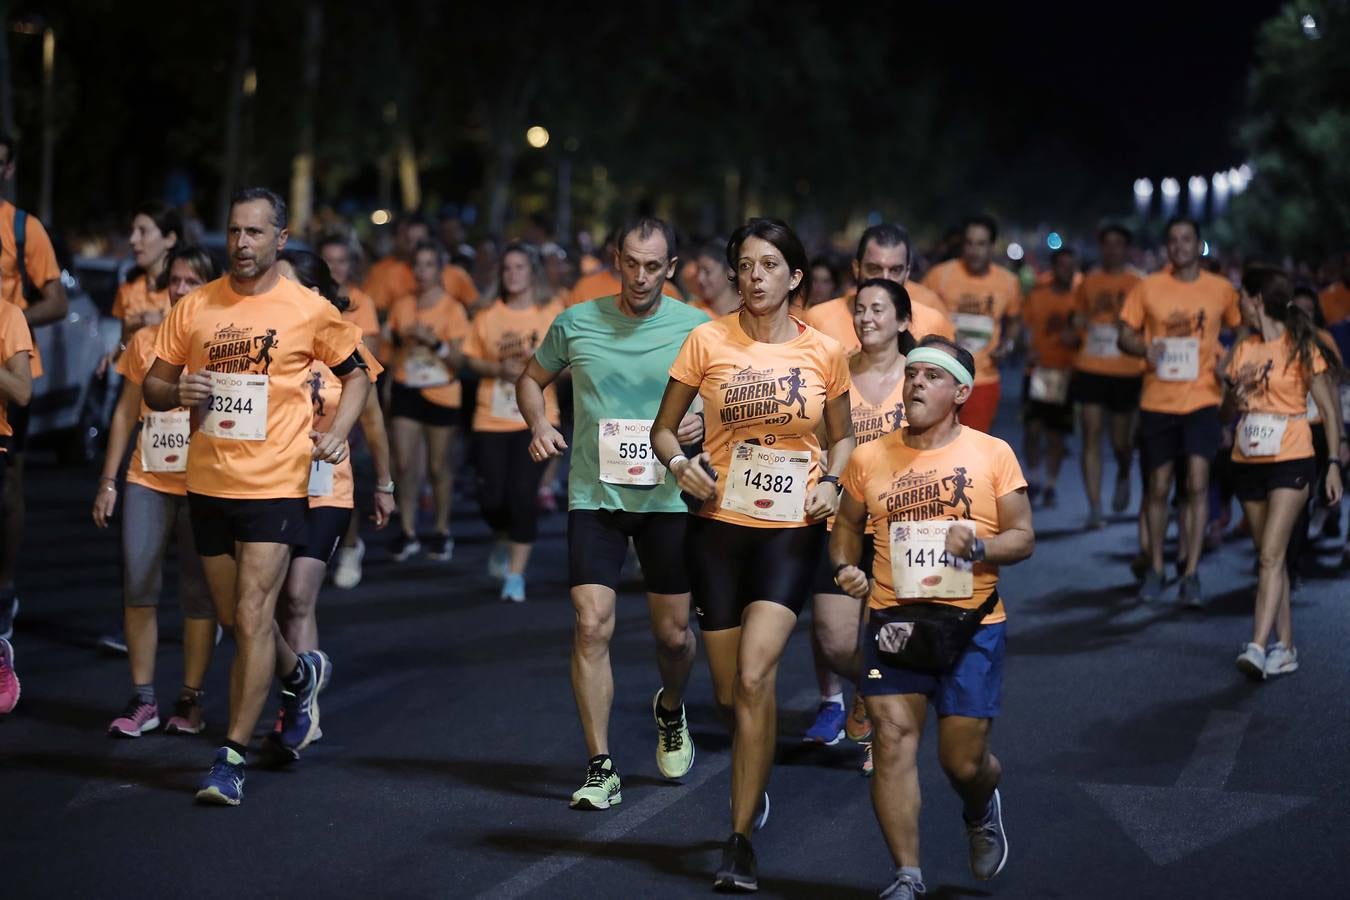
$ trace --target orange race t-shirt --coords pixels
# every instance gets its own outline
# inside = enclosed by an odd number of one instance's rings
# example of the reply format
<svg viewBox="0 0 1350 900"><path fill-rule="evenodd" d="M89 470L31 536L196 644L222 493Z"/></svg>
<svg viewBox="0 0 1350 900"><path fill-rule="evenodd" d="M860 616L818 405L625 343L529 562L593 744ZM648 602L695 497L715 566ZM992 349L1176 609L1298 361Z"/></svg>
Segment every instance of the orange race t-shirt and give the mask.
<svg viewBox="0 0 1350 900"><path fill-rule="evenodd" d="M1058 291L1051 285L1039 285L1032 288L1024 304L1022 315L1037 365L1046 368L1067 370L1072 367L1076 354L1075 348L1066 346L1063 341L1064 333L1071 328L1072 316L1076 308L1077 300L1073 289Z"/></svg>
<svg viewBox="0 0 1350 900"><path fill-rule="evenodd" d="M18 353L28 352L32 357L33 345L31 330L19 307L11 303L0 302L0 365L4 365ZM0 402L0 437L11 437L14 431L8 420L8 402ZM0 451L7 451L7 447L0 444Z"/></svg>
<svg viewBox="0 0 1350 900"><path fill-rule="evenodd" d="M168 291L152 290L147 275L143 273L136 278L121 285L118 289L110 313L112 317L124 321L131 316L154 310L167 312L170 306Z"/></svg>
<svg viewBox="0 0 1350 900"><path fill-rule="evenodd" d="M26 311L29 305L23 295L15 252L16 238L14 227L17 207L0 198L0 299ZM31 283L39 288L60 277L61 273L50 239L42 223L30 213L25 226L25 267ZM42 376L44 372L39 348L33 343L30 351L31 363L31 375L34 380Z"/></svg>
<svg viewBox="0 0 1350 900"><path fill-rule="evenodd" d="M314 360L336 367L349 359L360 343L359 328L343 320L333 304L316 293L284 277L262 295L242 296L233 291L226 276L195 290L176 304L160 328L155 347L157 357L186 370L267 376L264 440L242 440L211 435L199 428L206 406L196 410L187 475L189 492L233 499L268 499L306 497L313 444L309 436L314 418L307 383ZM262 412L254 403L236 419L222 418L221 429L240 427ZM224 396L212 400L224 403Z"/></svg>
<svg viewBox="0 0 1350 900"><path fill-rule="evenodd" d="M999 371L993 355L1003 341L1003 319L1019 315L1021 304L1021 285L1016 275L998 266L992 266L982 275L971 275L961 260L955 259L934 266L923 280L923 284L934 291L943 301L952 319L958 342L973 354L976 364L975 384L999 382Z"/></svg>
<svg viewBox="0 0 1350 900"><path fill-rule="evenodd" d="M342 390L342 381L323 363L316 361L311 366L307 382L313 413L313 429L320 432L327 432L331 427L337 412ZM354 477L349 451L338 464L332 466L331 490L316 495L312 490L309 498L309 508L329 507L351 509L355 508ZM359 351L367 365L369 378L372 384L376 382L384 367L362 346ZM316 490L323 486L321 482L312 476L311 483Z"/></svg>
<svg viewBox="0 0 1350 900"><path fill-rule="evenodd" d="M442 286L448 294L464 306L472 306L477 303L480 298L480 294L469 273L460 266L453 264L447 264L442 271Z"/></svg>
<svg viewBox="0 0 1350 900"><path fill-rule="evenodd" d="M380 326L374 300L362 290L354 284L348 284L344 288L350 302L348 308L342 315L343 319L356 325L360 330L363 338L380 336Z"/></svg>
<svg viewBox="0 0 1350 900"><path fill-rule="evenodd" d="M129 381L142 387L145 379L156 357L156 339L161 326L157 323L140 329L132 335L117 362L117 371ZM186 472L154 472L146 471L143 464L141 444L148 437L144 426L137 437L126 475L127 481L164 493L182 496L187 493ZM153 412L141 399L140 418L143 423L147 415ZM190 455L191 447L190 441L184 453Z"/></svg>
<svg viewBox="0 0 1350 900"><path fill-rule="evenodd" d="M850 389L851 416L856 444L860 446L875 440L900 428L905 422L903 402L904 372L889 393L875 402L869 401L864 395L858 384L853 382Z"/></svg>
<svg viewBox="0 0 1350 900"><path fill-rule="evenodd" d="M826 402L848 393L851 384L846 354L835 340L793 318L799 334L783 344L754 341L741 327L739 312L698 326L690 333L670 369L670 377L698 390L704 401L705 435L703 445L718 476L715 495L700 508L698 515L734 524L755 527L800 527L814 523L806 518L789 522L758 518L723 506L733 461L740 465L752 454L752 446L785 451L791 462L808 456L805 485L797 488L809 494L822 473L818 428L822 427Z"/></svg>
<svg viewBox="0 0 1350 900"><path fill-rule="evenodd" d="M854 293L820 303L806 310L802 318L807 324L834 339L850 354L861 347L854 327ZM954 338L954 329L951 321L945 313L929 305L926 301L911 302L911 316L910 331L917 342L930 334L937 334L950 340ZM917 287L932 297L931 292L917 285L905 285L908 292ZM910 293L911 301L915 300L915 293Z"/></svg>
<svg viewBox="0 0 1350 900"><path fill-rule="evenodd" d="M1322 291L1319 297L1319 301L1323 314L1328 325L1335 325L1350 316L1350 286L1343 280L1334 283Z"/></svg>
<svg viewBox="0 0 1350 900"><path fill-rule="evenodd" d="M1002 440L963 426L955 439L942 448L920 451L904 444L905 427L856 449L850 458L841 482L852 498L864 504L875 550L870 606L877 609L921 601L895 598L890 551L890 526L891 522L960 521L972 523L977 537L986 539L1001 532L997 500L1027 485L1013 450ZM971 609L980 607L998 584L998 566L976 562L973 573L973 596L940 601ZM982 623L993 624L1007 619L1002 598Z"/></svg>
<svg viewBox="0 0 1350 900"><path fill-rule="evenodd" d="M1074 367L1079 371L1113 377L1140 377L1146 368L1146 361L1120 351L1117 344L1120 316L1126 297L1141 279L1137 274L1127 271L1116 273L1095 270L1086 274L1076 292L1077 311L1086 324L1081 335L1083 340L1075 359Z"/></svg>
<svg viewBox="0 0 1350 900"><path fill-rule="evenodd" d="M396 301L390 310L388 322L391 332L396 336L420 322L432 330L440 341L448 343L465 339L470 331L469 319L462 305L446 294L433 307L419 308L416 296L406 296ZM441 373L448 379L446 384L421 389L422 396L435 405L458 409L462 404L462 385L457 373L436 356L432 349L412 339L395 342L392 359L393 375L395 382L406 386L409 380L408 367L410 359L419 370Z"/></svg>
<svg viewBox="0 0 1350 900"><path fill-rule="evenodd" d="M544 307L531 306L520 310L509 308L504 301L499 300L477 314L472 322L463 347L464 354L471 358L494 363L513 357L526 361L533 355L560 309L552 303ZM514 383L493 377L482 377L476 392L476 405L472 427L474 431L495 432L523 431L528 427L516 407ZM549 422L557 426L560 422L556 391L553 384L544 389L545 411Z"/></svg>
<svg viewBox="0 0 1350 900"><path fill-rule="evenodd" d="M1191 338L1198 341L1198 375L1194 380L1180 381L1162 380L1156 371L1145 370L1140 408L1146 411L1180 415L1219 404L1223 398L1216 367L1223 351L1218 338L1223 327L1234 328L1241 322L1236 291L1225 279L1202 270L1195 281L1184 283L1169 273L1156 273L1142 279L1128 294L1120 316L1121 322L1136 330L1143 329L1145 345L1149 345L1156 338Z"/></svg>
<svg viewBox="0 0 1350 900"><path fill-rule="evenodd" d="M416 292L416 281L409 264L391 255L383 258L372 265L367 275L365 290L375 302L376 310L385 313L397 299ZM442 284L447 293L466 306L471 306L479 300L480 295L469 274L457 265L447 264L442 271Z"/></svg>
<svg viewBox="0 0 1350 900"><path fill-rule="evenodd" d="M1297 357L1292 339L1286 334L1277 340L1265 341L1253 334L1236 345L1229 360L1227 377L1247 390L1245 414L1271 414L1282 419L1284 430L1277 454L1249 455L1242 439L1243 431L1239 420L1231 455L1232 461L1247 463L1269 463L1314 457L1311 429L1306 415L1313 376L1326 372L1328 367L1322 354L1314 350L1312 357L1312 374L1308 373Z"/></svg>

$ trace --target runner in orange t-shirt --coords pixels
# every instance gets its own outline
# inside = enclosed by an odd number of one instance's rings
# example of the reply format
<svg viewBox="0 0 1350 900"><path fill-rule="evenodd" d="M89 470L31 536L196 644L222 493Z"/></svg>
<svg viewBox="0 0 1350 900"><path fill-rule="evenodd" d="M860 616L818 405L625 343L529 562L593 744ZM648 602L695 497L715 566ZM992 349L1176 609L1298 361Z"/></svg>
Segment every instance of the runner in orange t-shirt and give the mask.
<svg viewBox="0 0 1350 900"><path fill-rule="evenodd" d="M863 280L854 301L854 331L861 350L849 357L851 416L856 445L863 446L899 428L904 424L903 392L906 355L916 344L909 328L912 307L907 287L885 277ZM855 692L852 709L846 719L843 693L844 681L856 682L858 671L858 626L862 613L862 604L839 590L826 554L822 554L813 589L812 648L821 698L816 720L803 737L804 742L834 745L846 734L852 740L865 743L862 774L871 775L870 726L860 692Z"/></svg>
<svg viewBox="0 0 1350 900"><path fill-rule="evenodd" d="M1080 407L1083 446L1081 465L1089 509L1087 528L1103 528L1102 510L1103 445L1109 416L1110 440L1116 463L1116 479L1111 511L1123 513L1129 504L1135 429L1145 362L1119 350L1119 320L1126 296L1141 279L1126 267L1132 234L1120 225L1107 225L1098 234L1102 268L1087 273L1078 288L1075 326L1083 338L1075 361L1070 396Z"/></svg>
<svg viewBox="0 0 1350 900"><path fill-rule="evenodd" d="M353 249L349 241L341 235L327 235L318 242L317 253L327 265L334 281L340 286L350 302L342 314L344 319L356 325L361 331L363 342L373 357L379 349L380 326L378 314L374 300L366 292L356 285L352 278L353 262Z"/></svg>
<svg viewBox="0 0 1350 900"><path fill-rule="evenodd" d="M434 506L434 532L424 543L430 560L451 560L455 544L450 529L453 476L450 455L459 430L463 388L458 373L464 362L462 346L471 326L463 307L447 294L437 276L442 264L439 247L428 242L416 248L413 268L418 287L417 293L396 300L387 320L394 347L390 410L398 472L401 529L389 548L395 561L406 561L425 547L415 532L418 501L423 483L429 479Z"/></svg>
<svg viewBox="0 0 1350 900"><path fill-rule="evenodd" d="M218 616L235 633L234 694L227 736L197 794L198 802L236 806L241 801L246 750L275 673L282 678L285 725L279 744L296 754L311 742L319 729L318 695L331 674L328 659L319 650L295 655L275 624L275 607L293 545L305 543L308 477L313 459L336 464L347 457L346 438L365 405L369 383L358 348L360 333L320 296L280 276L276 259L287 238L286 204L278 195L263 188L248 188L231 202L227 231L230 274L186 296L167 316L156 339L156 358L144 382L146 405L159 412L189 406L195 421L187 470L187 486L195 543L203 561ZM307 381L314 360L327 364L344 383L337 413L329 432L315 431Z"/></svg>
<svg viewBox="0 0 1350 900"><path fill-rule="evenodd" d="M1038 500L1045 509L1057 506L1057 479L1066 451L1066 436L1074 433L1073 406L1069 399L1070 376L1079 338L1073 327L1073 316L1078 302L1073 288L1077 267L1077 256L1071 249L1062 248L1051 255L1052 281L1033 287L1022 308L1022 324L1029 344L1023 388L1024 455L1030 482L1028 495L1034 505ZM1045 445L1043 482L1037 479L1042 459L1042 441Z"/></svg>
<svg viewBox="0 0 1350 900"><path fill-rule="evenodd" d="M1147 477L1148 530L1150 567L1138 592L1143 602L1160 599L1163 589L1163 544L1175 463L1185 458L1185 503L1180 554L1185 553L1185 567L1178 589L1178 601L1196 608L1203 605L1198 570L1207 518L1210 468L1220 443L1219 406L1222 396L1217 365L1223 352L1218 338L1223 328L1235 328L1240 322L1236 293L1228 281L1202 270L1200 263L1200 225L1189 218L1177 217L1169 222L1165 232L1171 271L1145 277L1129 292L1120 316L1119 345L1125 352L1148 360L1141 399L1139 440Z"/></svg>
<svg viewBox="0 0 1350 900"><path fill-rule="evenodd" d="M8 420L9 411L27 404L31 398L32 382L30 361L32 350L31 332L18 307L12 304L0 302L0 472L5 468L10 456L8 445L13 432ZM17 599L11 589L0 610L0 716L13 712L20 695L20 684L14 669L14 653L8 639L12 636L13 619L17 609Z"/></svg>
<svg viewBox="0 0 1350 900"><path fill-rule="evenodd" d="M549 303L547 283L537 251L525 244L510 244L502 253L499 277L503 296L475 317L463 346L469 367L481 375L472 425L481 512L497 539L489 561L490 574L502 578L501 599L517 603L525 601L525 573L537 531L539 486L546 464L529 456L531 433L516 403L515 385L559 310ZM556 428L560 422L556 394L551 385L544 393L547 418Z"/></svg>
<svg viewBox="0 0 1350 900"><path fill-rule="evenodd" d="M165 270L167 254L182 241L182 224L178 212L158 202L152 201L140 205L134 214L129 242L136 267L136 275L118 288L110 315L122 322L122 344L139 328L160 322L170 306L167 290L160 288L161 277Z"/></svg>
<svg viewBox="0 0 1350 900"><path fill-rule="evenodd" d="M126 474L121 538L124 606L123 631L131 672L132 694L121 714L107 727L110 736L135 738L160 726L160 714L154 687L158 638L157 615L166 556L171 543L177 543L179 581L177 593L183 616L183 677L173 713L163 727L167 734L199 734L205 727L202 704L204 680L216 641L217 620L201 561L195 550L187 501L186 472L189 438L188 410L180 408L157 414L144 405L142 385L155 357L155 343L160 326L158 318L135 331L116 364L123 379L120 397L109 426L107 447L93 507L93 520L97 527L106 528L119 498L118 471L129 444L136 440ZM212 257L202 247L175 245L167 254L163 266L170 309L192 291L219 277Z"/></svg>
<svg viewBox="0 0 1350 900"><path fill-rule="evenodd" d="M1322 312L1328 326L1335 325L1350 317L1350 252L1346 252L1342 257L1341 278L1323 290L1319 299Z"/></svg>
<svg viewBox="0 0 1350 900"><path fill-rule="evenodd" d="M789 299L805 294L809 261L799 239L785 223L771 219L752 219L731 235L726 258L736 269L743 310L694 328L675 359L651 434L651 447L698 509L688 525L686 542L692 598L705 641L718 704L736 723L731 786L731 831L714 884L719 889L753 890L757 887L754 854L748 835L769 815L767 784L776 734L774 715L776 671L788 639L807 598L824 539L825 521L838 506L838 479L853 447L847 360L838 344L788 314ZM695 397L702 396L706 421L705 450L695 461L683 457L676 432Z"/></svg>
<svg viewBox="0 0 1350 900"><path fill-rule="evenodd" d="M372 265L366 279L365 290L375 302L376 310L385 314L394 301L401 297L414 293L416 286L411 267L412 253L419 244L430 240L430 225L419 213L401 215L396 221L393 252ZM479 293L468 273L458 266L445 264L441 276L445 290L466 307L473 308L479 301Z"/></svg>
<svg viewBox="0 0 1350 900"><path fill-rule="evenodd" d="M908 277L911 271L911 238L906 230L895 224L881 224L867 228L861 236L852 266L855 280L860 281L873 278L887 278L905 287L911 302L910 333L916 342L933 333L952 340L955 332L942 300L934 292ZM850 294L814 305L805 311L804 319L808 324L835 339L850 353L860 347L854 327L854 296Z"/></svg>
<svg viewBox="0 0 1350 900"><path fill-rule="evenodd" d="M1328 504L1325 499L1325 478L1330 465L1340 466L1340 460L1331 460L1324 432L1319 426L1323 420L1313 398L1308 396L1308 421L1312 428L1314 448L1318 474L1318 480L1311 490L1308 528L1301 532L1296 526L1288 557L1289 561L1301 559L1303 546L1299 539L1315 540L1320 537L1340 539L1340 504ZM1350 397L1350 384L1345 381L1344 361L1332 334L1325 329L1325 321L1321 314L1317 290L1306 284L1297 284L1293 292L1293 302L1311 318L1318 328L1318 341L1337 361L1343 379L1336 387L1342 410L1343 446L1345 442L1344 433L1346 404Z"/></svg>
<svg viewBox="0 0 1350 900"><path fill-rule="evenodd" d="M875 728L873 802L898 873L891 889L923 892L919 845L917 753L930 699L938 716L938 755L964 808L973 874L982 881L995 877L1006 863L1007 853L999 789L1003 769L990 749L990 731L1001 707L1007 616L999 589L999 567L1027 560L1034 549L1031 507L1016 456L1006 443L959 422L960 404L970 396L977 369L970 351L932 336L907 355L904 397L907 421L903 428L857 449L844 472L844 492L828 552L838 587L871 607L862 640L859 686ZM924 649L914 605L975 610L982 616L964 648L955 648L955 661L914 659L912 644ZM875 556L870 569L861 566L867 532Z"/></svg>
<svg viewBox="0 0 1350 900"><path fill-rule="evenodd" d="M1284 561L1294 527L1299 527L1311 487L1318 482L1311 431L1306 416L1310 394L1318 409L1331 459L1339 458L1341 439L1339 394L1336 387L1341 370L1334 355L1319 344L1315 324L1293 301L1293 288L1287 276L1277 269L1252 265L1243 274L1240 306L1243 322L1254 332L1235 346L1225 369L1228 388L1224 408L1241 413L1233 442L1234 487L1252 531L1259 562L1252 637L1236 660L1237 667L1255 681L1295 671L1300 663L1292 634L1289 574ZM1325 498L1337 503L1343 492L1339 467L1331 466L1325 482ZM1272 629L1277 632L1277 643L1266 647Z"/></svg>
<svg viewBox="0 0 1350 900"><path fill-rule="evenodd" d="M993 246L997 236L997 223L989 216L975 216L967 219L963 227L962 257L932 267L922 283L941 297L954 323L957 342L972 352L977 364L975 389L961 411L962 422L987 433L992 428L1001 394L998 362L1015 343L1022 288L1016 275L992 263Z"/></svg>

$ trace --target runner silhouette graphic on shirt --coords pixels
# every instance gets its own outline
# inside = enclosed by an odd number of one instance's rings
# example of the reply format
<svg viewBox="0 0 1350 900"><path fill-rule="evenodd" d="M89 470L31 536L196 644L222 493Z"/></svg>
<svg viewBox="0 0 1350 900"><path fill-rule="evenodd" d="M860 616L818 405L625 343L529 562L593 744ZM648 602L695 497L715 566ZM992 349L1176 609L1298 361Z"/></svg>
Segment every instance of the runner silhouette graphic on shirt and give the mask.
<svg viewBox="0 0 1350 900"><path fill-rule="evenodd" d="M320 417L324 416L324 401L321 393L322 383L322 378L321 373L312 370L308 382L311 392L312 403L315 409L316 415Z"/></svg>
<svg viewBox="0 0 1350 900"><path fill-rule="evenodd" d="M885 420L889 429L894 430L898 429L904 421L904 411L902 402L897 402L893 410L885 414Z"/></svg>
<svg viewBox="0 0 1350 900"><path fill-rule="evenodd" d="M270 351L278 345L276 329L268 329L263 337L254 337L254 343L260 345L257 357L250 358L250 362L256 365L262 364L262 374L268 374L272 360Z"/></svg>
<svg viewBox="0 0 1350 900"><path fill-rule="evenodd" d="M801 391L805 384L804 380L801 376L801 368L795 367L789 369L791 375L778 378L778 387L782 387L786 384L788 394L786 398L778 401L781 406L791 406L795 403L799 405L798 418L806 418L806 399Z"/></svg>
<svg viewBox="0 0 1350 900"><path fill-rule="evenodd" d="M941 485L943 490L947 490L950 482L953 491L951 499L943 502L954 510L959 502L964 504L965 511L964 518L971 519L971 501L965 494L965 488L974 484L967 476L967 469L963 467L955 467L953 475L947 476L942 479Z"/></svg>

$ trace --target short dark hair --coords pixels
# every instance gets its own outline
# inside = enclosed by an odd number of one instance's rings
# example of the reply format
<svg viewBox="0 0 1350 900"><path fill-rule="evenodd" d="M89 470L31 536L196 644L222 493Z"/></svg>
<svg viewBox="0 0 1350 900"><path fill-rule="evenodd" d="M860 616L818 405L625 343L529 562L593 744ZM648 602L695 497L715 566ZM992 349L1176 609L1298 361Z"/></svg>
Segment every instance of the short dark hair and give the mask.
<svg viewBox="0 0 1350 900"><path fill-rule="evenodd" d="M937 334L929 334L919 341L918 346L923 347L933 346L942 349L955 357L958 362L973 378L977 369L974 358L970 351L949 339Z"/></svg>
<svg viewBox="0 0 1350 900"><path fill-rule="evenodd" d="M726 261L725 257L727 242L725 239L713 238L702 244L695 255L695 258L706 257L713 259L724 265Z"/></svg>
<svg viewBox="0 0 1350 900"><path fill-rule="evenodd" d="M802 277L795 288L789 290L789 299L795 299L803 295L809 288L810 263L805 249L800 239L786 222L772 218L751 218L731 235L726 248L726 259L733 273L737 271L741 245L749 238L755 237L770 243L782 253L790 269L802 271Z"/></svg>
<svg viewBox="0 0 1350 900"><path fill-rule="evenodd" d="M1097 238L1099 243L1105 240L1106 237L1112 234L1119 235L1127 245L1133 244L1133 234L1128 228L1121 224L1117 223L1109 223L1098 229Z"/></svg>
<svg viewBox="0 0 1350 900"><path fill-rule="evenodd" d="M170 273L174 263L181 260L188 264L199 278L205 283L215 280L221 275L215 261L207 250L198 245L179 243L169 250L156 289L167 290Z"/></svg>
<svg viewBox="0 0 1350 900"><path fill-rule="evenodd" d="M1052 265L1060 259L1064 257L1068 257L1077 258L1077 252L1069 247L1062 247L1052 252L1049 258Z"/></svg>
<svg viewBox="0 0 1350 900"><path fill-rule="evenodd" d="M873 243L882 248L901 246L905 246L907 263L912 261L912 245L909 233L901 225L890 223L881 223L867 228L862 234L858 242L855 259L861 265L868 243Z"/></svg>
<svg viewBox="0 0 1350 900"><path fill-rule="evenodd" d="M1202 235L1201 226L1197 220L1189 216L1183 215L1175 215L1169 219L1165 226L1163 233L1164 241L1168 238L1173 227L1184 224L1190 225L1193 229L1196 236L1197 240L1202 240Z"/></svg>
<svg viewBox="0 0 1350 900"><path fill-rule="evenodd" d="M341 292L341 286L335 281L327 264L318 254L307 250L286 249L280 255L280 259L290 264L296 275L296 279L301 285L315 290L332 304L341 312L345 312L350 306L350 299Z"/></svg>
<svg viewBox="0 0 1350 900"><path fill-rule="evenodd" d="M317 252L322 253L322 250L330 246L338 246L350 251L351 247L347 238L341 234L330 232L321 236L316 243L315 248Z"/></svg>
<svg viewBox="0 0 1350 900"><path fill-rule="evenodd" d="M430 239L417 242L412 251L412 259L415 261L418 254L424 252L433 252L436 256L438 264L443 267L445 263L446 257L445 251L440 243Z"/></svg>
<svg viewBox="0 0 1350 900"><path fill-rule="evenodd" d="M151 219L164 236L174 234L180 242L184 238L182 221L179 212L175 209L157 201L149 201L140 204L134 209L133 217L143 215Z"/></svg>
<svg viewBox="0 0 1350 900"><path fill-rule="evenodd" d="M623 244L629 234L636 232L640 239L646 239L656 232L661 232L667 246L667 260L674 259L677 255L677 240L674 228L665 220L652 216L643 215L627 220L614 235L614 247L616 252L622 252Z"/></svg>
<svg viewBox="0 0 1350 900"><path fill-rule="evenodd" d="M231 198L230 205L231 210L239 204L261 200L265 200L271 204L273 212L272 223L277 229L285 229L288 224L288 210L285 202L280 195L270 189L259 186L245 188L239 191Z"/></svg>
<svg viewBox="0 0 1350 900"><path fill-rule="evenodd" d="M993 217L987 214L968 215L962 222L961 229L962 238L970 227L975 226L983 227L989 232L991 242L996 241L998 236L998 223Z"/></svg>

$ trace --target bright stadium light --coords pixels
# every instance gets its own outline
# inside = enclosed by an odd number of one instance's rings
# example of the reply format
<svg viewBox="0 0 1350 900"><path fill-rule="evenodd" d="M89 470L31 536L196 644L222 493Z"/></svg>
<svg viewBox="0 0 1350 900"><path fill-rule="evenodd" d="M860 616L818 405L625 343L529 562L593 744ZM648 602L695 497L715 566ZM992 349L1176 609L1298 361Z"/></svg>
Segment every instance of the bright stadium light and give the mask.
<svg viewBox="0 0 1350 900"><path fill-rule="evenodd" d="M1161 191L1164 197L1173 199L1179 196L1180 192L1180 187L1179 183L1175 178L1167 177L1162 180L1161 185Z"/></svg>
<svg viewBox="0 0 1350 900"><path fill-rule="evenodd" d="M1135 180L1134 185L1134 194L1137 200L1147 200L1152 197L1154 190L1152 181L1147 178L1140 178Z"/></svg>
<svg viewBox="0 0 1350 900"><path fill-rule="evenodd" d="M536 125L529 128L526 133L526 141L532 148L541 149L549 143L550 135L548 131L544 126Z"/></svg>
<svg viewBox="0 0 1350 900"><path fill-rule="evenodd" d="M1300 24L1304 36L1311 40L1319 39L1320 35L1317 22L1313 15L1306 14L1300 18Z"/></svg>
<svg viewBox="0 0 1350 900"><path fill-rule="evenodd" d="M388 224L391 220L392 216L390 210L386 209L376 209L370 215L370 220L373 225L378 226L382 226Z"/></svg>
<svg viewBox="0 0 1350 900"><path fill-rule="evenodd" d="M1063 239L1059 233L1052 231L1047 235L1046 240L1047 247L1053 251L1057 251L1063 247Z"/></svg>
<svg viewBox="0 0 1350 900"><path fill-rule="evenodd" d="M1023 259L1025 254L1024 249L1020 243L1012 242L1008 246L1006 252L1009 259L1013 261L1019 261Z"/></svg>

